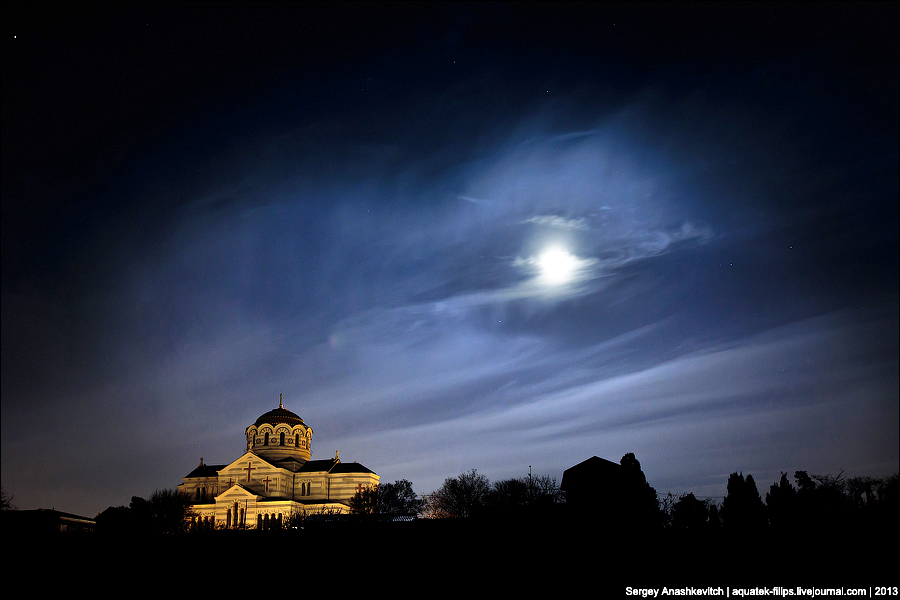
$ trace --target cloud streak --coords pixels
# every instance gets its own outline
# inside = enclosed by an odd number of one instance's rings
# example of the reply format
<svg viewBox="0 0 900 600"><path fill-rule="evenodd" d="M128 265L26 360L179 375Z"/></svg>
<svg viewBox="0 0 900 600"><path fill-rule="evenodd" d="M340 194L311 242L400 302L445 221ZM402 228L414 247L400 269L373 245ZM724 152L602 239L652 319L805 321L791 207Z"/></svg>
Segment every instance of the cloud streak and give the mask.
<svg viewBox="0 0 900 600"><path fill-rule="evenodd" d="M407 365L399 376L404 386L380 388L392 399L386 412L373 420L387 425L385 430L369 434L373 448L394 439L425 452L413 439L427 431L429 439L451 439L455 430L461 438L449 445L459 461L505 476L514 476L522 465L505 463L498 457L514 456L516 447L523 453L519 458L553 473L561 472L573 454L605 453L615 459L638 446L659 486L686 490L705 476L712 482L697 493L715 493L722 484L713 477L723 470L742 470L777 479L778 471L767 465L778 464L782 470L806 468L825 473L849 467L841 457L857 446L860 435L877 440L856 468L880 472L890 470L894 454L880 452L898 439L890 424L877 416L897 409L890 404L890 390L898 382L891 347L870 348L867 343L878 330L896 321L888 311L867 321L847 311L806 320L692 352L641 360L641 339L652 331L602 343L576 353L551 350L547 339L494 344L489 352L472 352L470 362L458 363L471 347L440 338L432 343L444 353L424 353L420 365ZM755 449L729 466L719 451L738 442ZM448 347L459 349L453 369L445 375L431 368L445 358ZM457 399L450 411L435 411L424 399L437 395ZM374 371L393 362L394 354L367 354L367 362ZM405 375L407 369L429 374L416 383ZM348 397L348 407L363 399L343 392L325 395ZM422 471L419 479L439 483L436 477ZM652 466L664 464L674 471L665 473ZM385 406L380 399L372 399L372 408ZM486 455L480 453L487 447L497 450Z"/></svg>

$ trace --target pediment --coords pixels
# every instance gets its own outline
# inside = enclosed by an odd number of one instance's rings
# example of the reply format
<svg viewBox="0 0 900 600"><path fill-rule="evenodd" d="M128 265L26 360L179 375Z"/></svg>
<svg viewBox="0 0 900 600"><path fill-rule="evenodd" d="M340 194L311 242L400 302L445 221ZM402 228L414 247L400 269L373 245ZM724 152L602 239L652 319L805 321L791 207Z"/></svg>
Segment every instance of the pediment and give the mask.
<svg viewBox="0 0 900 600"><path fill-rule="evenodd" d="M236 482L246 480L248 463L250 463L252 473L261 468L274 469L279 468L253 452L249 451L228 465L227 465L218 472L220 479L224 477L234 476Z"/></svg>
<svg viewBox="0 0 900 600"><path fill-rule="evenodd" d="M216 502L229 502L237 500L256 500L260 497L249 490L239 483L237 483L215 498Z"/></svg>

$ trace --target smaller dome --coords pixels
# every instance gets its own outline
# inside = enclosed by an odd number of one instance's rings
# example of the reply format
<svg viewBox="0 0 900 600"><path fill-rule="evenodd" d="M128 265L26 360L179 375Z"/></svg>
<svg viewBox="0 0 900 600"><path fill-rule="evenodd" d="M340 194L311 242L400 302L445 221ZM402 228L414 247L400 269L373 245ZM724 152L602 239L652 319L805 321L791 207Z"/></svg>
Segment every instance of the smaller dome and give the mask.
<svg viewBox="0 0 900 600"><path fill-rule="evenodd" d="M283 423L293 426L299 424L306 425L299 416L283 407L282 401L280 399L279 407L265 413L258 418L254 424L256 427L264 423L268 423L273 425Z"/></svg>

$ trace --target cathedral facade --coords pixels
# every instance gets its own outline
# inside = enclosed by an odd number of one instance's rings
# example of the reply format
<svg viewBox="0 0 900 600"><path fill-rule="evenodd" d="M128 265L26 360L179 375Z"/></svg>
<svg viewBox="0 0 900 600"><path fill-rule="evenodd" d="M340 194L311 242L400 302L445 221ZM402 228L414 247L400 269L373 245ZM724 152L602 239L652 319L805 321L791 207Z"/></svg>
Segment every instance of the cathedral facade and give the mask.
<svg viewBox="0 0 900 600"><path fill-rule="evenodd" d="M243 455L229 464L207 466L201 458L200 465L183 478L177 489L191 500L192 520L195 525L207 528L272 528L282 526L297 515L349 513L349 502L358 491L377 484L380 476L358 463L343 463L338 456L322 460L311 460L312 429L296 414L284 408L281 400L278 408L264 414L246 429L246 449Z"/></svg>

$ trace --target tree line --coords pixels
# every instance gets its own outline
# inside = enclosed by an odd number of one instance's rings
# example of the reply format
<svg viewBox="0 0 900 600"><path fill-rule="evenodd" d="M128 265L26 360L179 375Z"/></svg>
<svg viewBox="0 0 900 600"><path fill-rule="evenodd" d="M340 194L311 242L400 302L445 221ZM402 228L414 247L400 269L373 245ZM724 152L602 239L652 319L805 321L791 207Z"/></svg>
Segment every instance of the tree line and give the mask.
<svg viewBox="0 0 900 600"><path fill-rule="evenodd" d="M735 472L727 479L726 494L721 501L697 498L693 493L659 495L649 484L634 454L626 454L620 462L622 476L602 491L589 505L591 514L578 516L593 521L606 521L627 529L684 531L688 532L723 531L743 532L766 529L801 534L826 528L887 527L896 531L900 510L900 474L883 478L812 475L804 471L795 471L792 484L785 472L762 496L752 475ZM565 507L566 499L555 478L548 476L514 478L493 482L473 468L455 477L447 478L437 490L419 499L412 490L412 484L405 480L364 490L351 500L351 512L358 514L402 514L433 518L467 518L480 515L547 516L552 507ZM403 502L398 501L397 489L402 490Z"/></svg>
<svg viewBox="0 0 900 600"><path fill-rule="evenodd" d="M735 472L727 479L726 496L720 501L698 498L692 493L659 495L649 484L634 453L622 456L620 476L613 481L598 481L596 496L587 503L587 511L578 512L576 518L587 521L612 523L615 527L633 530L668 530L688 532L777 530L801 535L827 527L849 530L864 527L883 527L896 532L900 515L900 474L882 478L811 475L804 471L795 471L792 483L785 472L762 496L752 475ZM474 468L457 476L447 478L435 492L421 496L416 494L410 481L403 479L362 489L349 502L350 514L377 516L387 520L399 518L468 519L473 517L542 519L550 515L575 515L556 479L547 475L512 478L492 482ZM134 496L129 507L112 507L99 516L116 522L116 528L134 532L177 533L188 530L191 513L190 500L175 490L156 490L148 500ZM3 509L11 508L11 497L3 492Z"/></svg>
<svg viewBox="0 0 900 600"><path fill-rule="evenodd" d="M827 528L844 530L883 526L896 529L900 510L900 474L881 478L865 477L845 477L842 472L837 475L811 475L806 471L795 471L792 484L786 473L782 473L779 481L773 483L763 498L752 476L735 472L730 475L727 482L727 494L720 504L709 500L701 500L689 493L677 497L670 494L660 500L660 510L664 526L674 529L696 531L722 528L738 532L765 529L802 534L817 531Z"/></svg>
<svg viewBox="0 0 900 600"><path fill-rule="evenodd" d="M518 510L554 504L560 501L561 494L555 478L545 475L506 479L492 483L486 476L473 469L454 477L447 478L441 487L423 497L417 497L409 480L400 480L392 484L381 484L359 491L350 501L351 514L359 514L405 516L421 516L427 518L466 518L492 509Z"/></svg>

